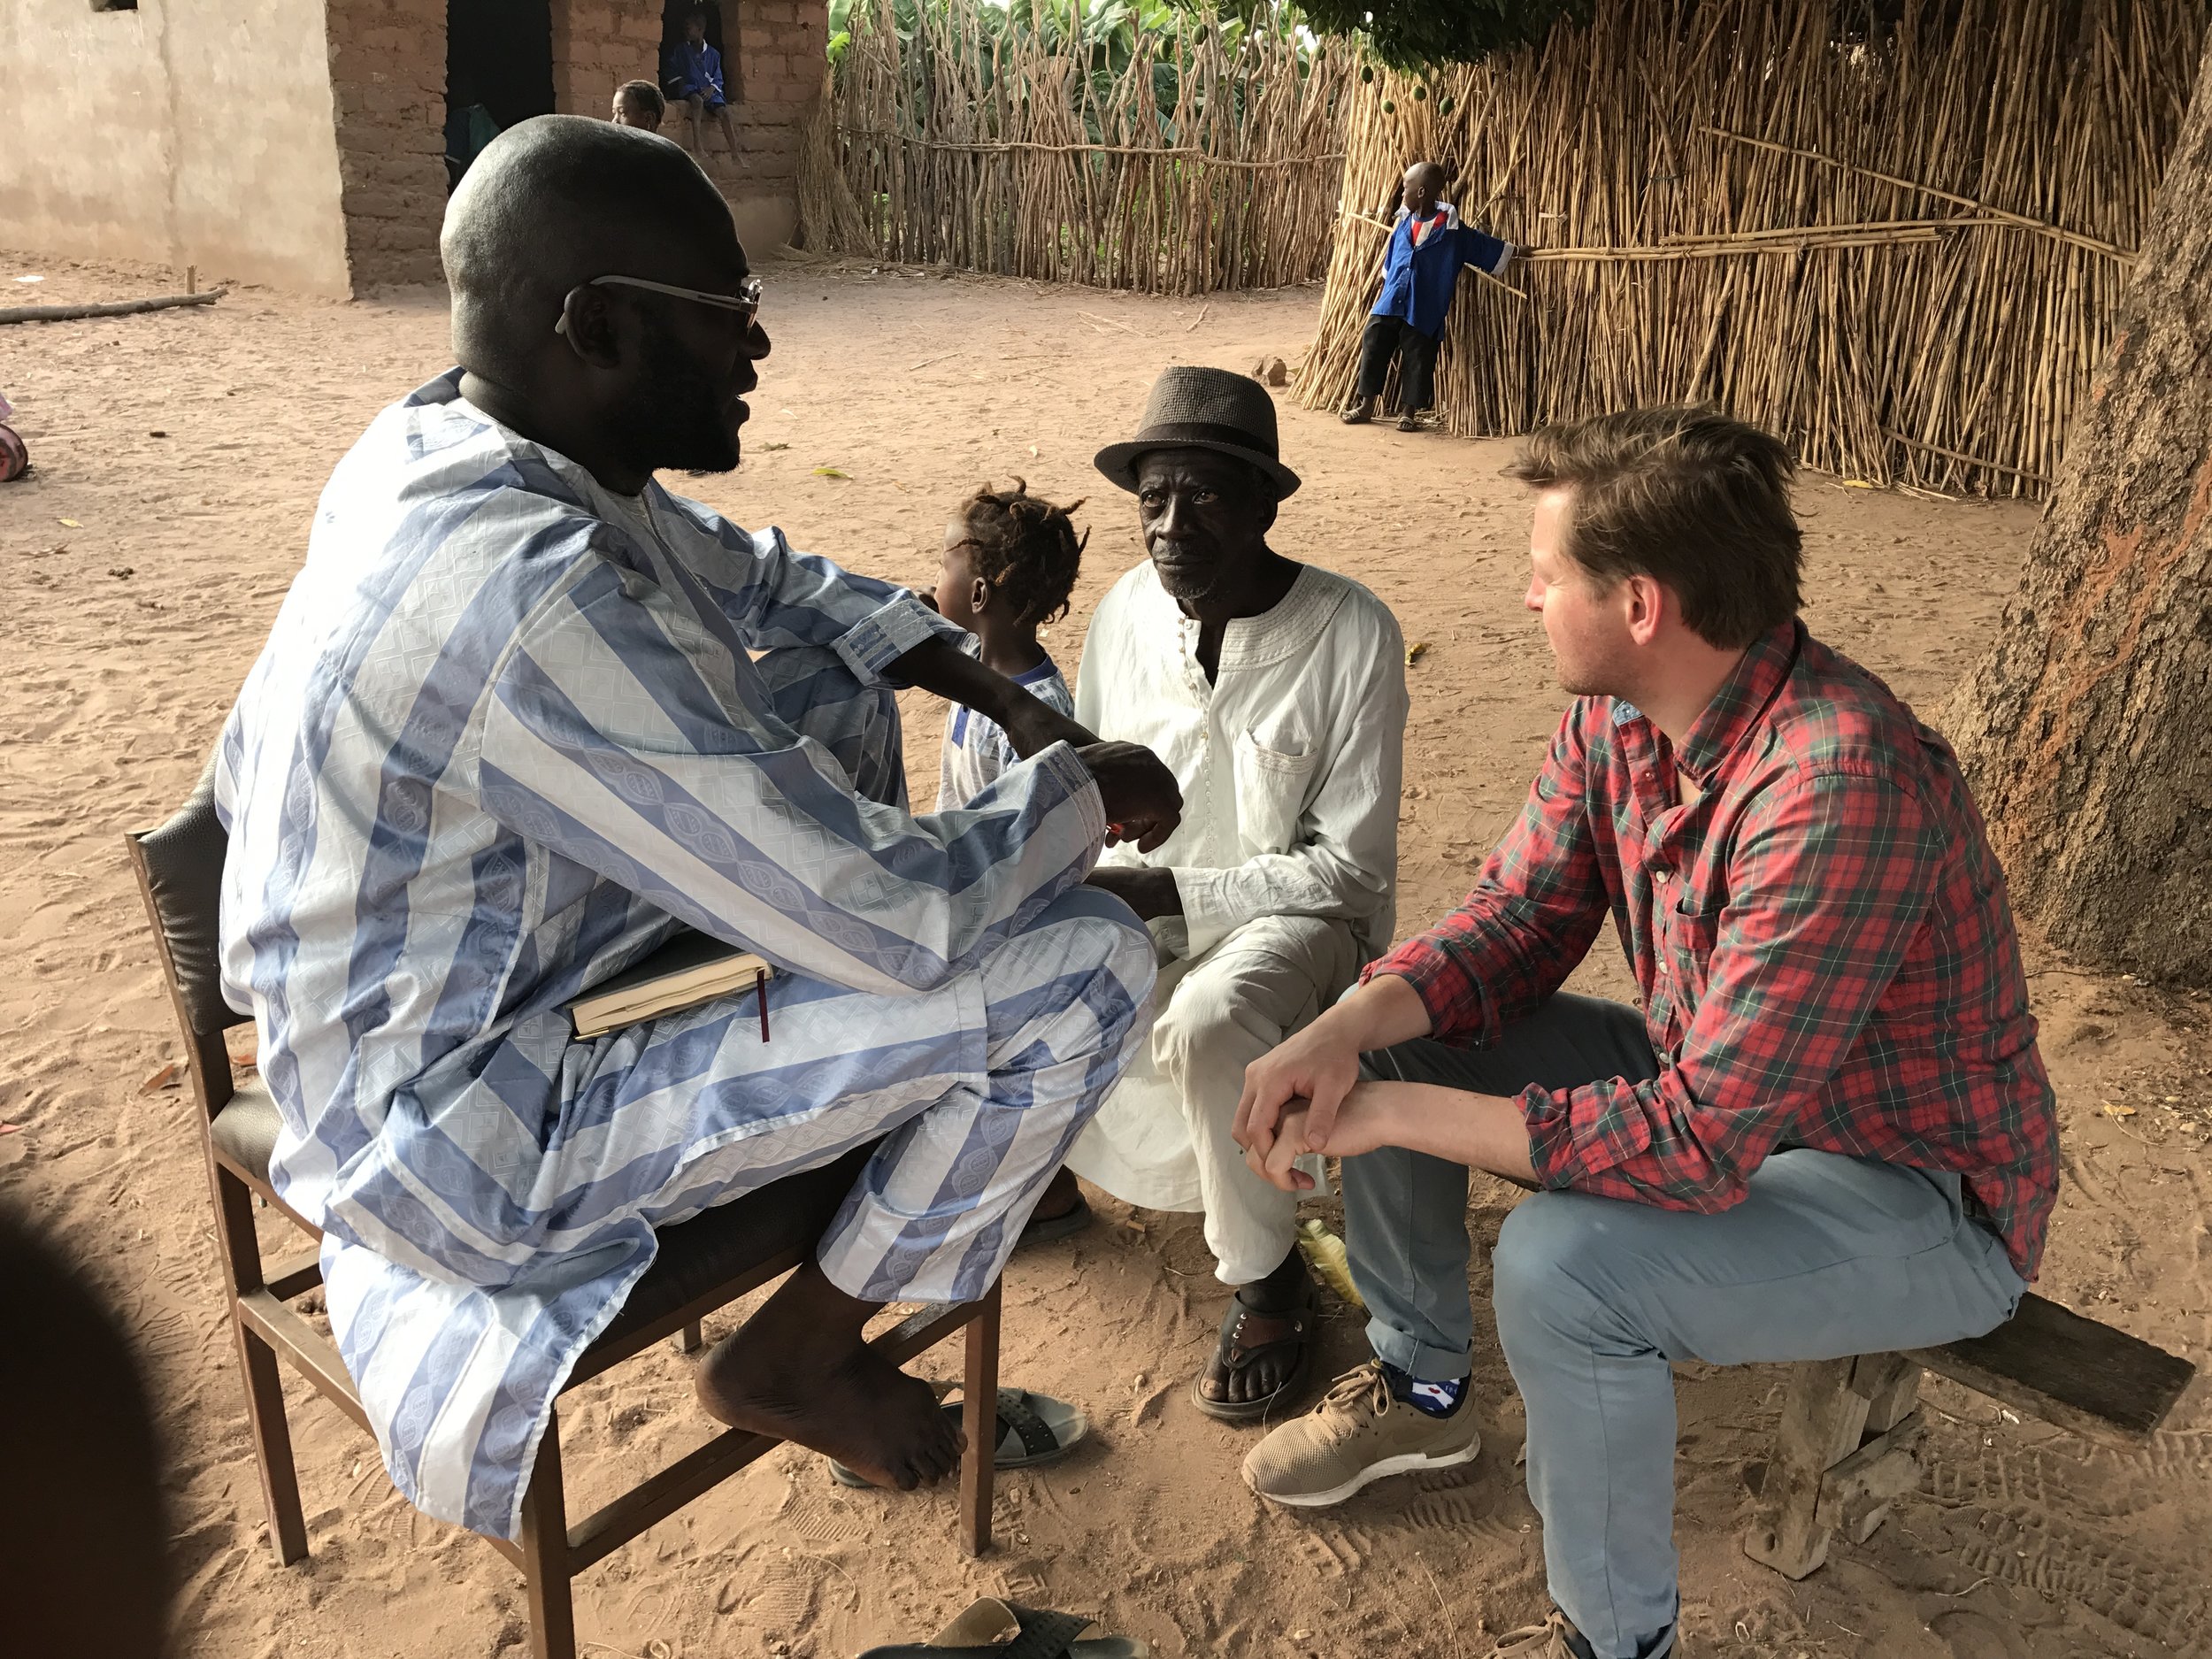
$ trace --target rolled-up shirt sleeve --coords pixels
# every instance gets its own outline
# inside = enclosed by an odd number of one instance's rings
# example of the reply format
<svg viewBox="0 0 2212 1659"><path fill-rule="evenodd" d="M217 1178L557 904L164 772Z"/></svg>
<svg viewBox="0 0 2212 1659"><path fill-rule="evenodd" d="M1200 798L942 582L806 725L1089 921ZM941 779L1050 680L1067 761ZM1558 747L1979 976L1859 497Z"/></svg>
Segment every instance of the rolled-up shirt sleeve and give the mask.
<svg viewBox="0 0 2212 1659"><path fill-rule="evenodd" d="M1850 1052L1926 918L1943 850L1929 815L1915 795L1873 773L1832 770L1794 773L1747 812L1727 868L1727 901L1717 915L1673 914L1659 943L1676 978L1703 969L1704 985L1678 1052L1652 1081L1611 1079L1554 1092L1533 1087L1521 1095L1535 1170L1542 1183L1672 1209L1717 1212L1742 1200L1749 1176L1809 1110Z"/></svg>

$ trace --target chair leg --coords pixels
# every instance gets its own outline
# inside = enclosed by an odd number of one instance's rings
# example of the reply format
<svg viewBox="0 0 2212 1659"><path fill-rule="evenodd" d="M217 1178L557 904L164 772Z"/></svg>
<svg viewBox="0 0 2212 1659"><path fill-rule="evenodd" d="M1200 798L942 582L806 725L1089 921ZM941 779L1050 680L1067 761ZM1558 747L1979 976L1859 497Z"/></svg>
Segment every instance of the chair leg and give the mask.
<svg viewBox="0 0 2212 1659"><path fill-rule="evenodd" d="M245 1377L250 1431L254 1439L270 1525L271 1541L280 1564L289 1567L310 1555L302 1502L282 1394L281 1371L276 1353L238 1318L234 1303L232 1316Z"/></svg>
<svg viewBox="0 0 2212 1659"><path fill-rule="evenodd" d="M1832 1529L1819 1511L1825 1472L1859 1444L1870 1402L1851 1386L1859 1359L1847 1357L1830 1361L1801 1363L1793 1368L1774 1453L1763 1489L1763 1507L1743 1541L1745 1554L1794 1580L1807 1577L1824 1563Z"/></svg>
<svg viewBox="0 0 2212 1659"><path fill-rule="evenodd" d="M687 1355L695 1354L704 1346L702 1322L694 1321L684 1326L677 1340L678 1352Z"/></svg>
<svg viewBox="0 0 2212 1659"><path fill-rule="evenodd" d="M982 1301L982 1310L965 1328L963 1425L968 1440L961 1473L961 1539L971 1556L979 1556L991 1548L997 1416L995 1399L998 1387L1002 1303L1002 1286L995 1282Z"/></svg>
<svg viewBox="0 0 2212 1659"><path fill-rule="evenodd" d="M577 1659L557 1412L548 1422L524 1499L518 1542L524 1557L533 1659Z"/></svg>
<svg viewBox="0 0 2212 1659"><path fill-rule="evenodd" d="M264 1282L250 1188L211 1159L211 1183L218 1216L218 1240L230 1288L228 1312L236 1341L246 1394L250 1432L254 1441L273 1547L280 1564L289 1566L305 1558L310 1551L282 1391L281 1371L275 1351L238 1317L236 1298L242 1293L260 1288Z"/></svg>

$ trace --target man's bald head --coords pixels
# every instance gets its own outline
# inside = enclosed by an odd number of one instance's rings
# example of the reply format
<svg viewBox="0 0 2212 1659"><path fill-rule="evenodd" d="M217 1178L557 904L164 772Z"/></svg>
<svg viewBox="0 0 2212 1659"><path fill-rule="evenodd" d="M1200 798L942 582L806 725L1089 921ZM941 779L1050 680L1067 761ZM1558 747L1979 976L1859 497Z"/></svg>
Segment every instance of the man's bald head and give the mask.
<svg viewBox="0 0 2212 1659"><path fill-rule="evenodd" d="M474 161L448 204L441 242L442 257L452 296L454 347L465 368L510 385L527 385L533 357L546 348L567 293L595 278L614 273L723 292L744 269L743 256L725 198L680 145L641 130L580 117L546 116L522 122L501 134Z"/></svg>

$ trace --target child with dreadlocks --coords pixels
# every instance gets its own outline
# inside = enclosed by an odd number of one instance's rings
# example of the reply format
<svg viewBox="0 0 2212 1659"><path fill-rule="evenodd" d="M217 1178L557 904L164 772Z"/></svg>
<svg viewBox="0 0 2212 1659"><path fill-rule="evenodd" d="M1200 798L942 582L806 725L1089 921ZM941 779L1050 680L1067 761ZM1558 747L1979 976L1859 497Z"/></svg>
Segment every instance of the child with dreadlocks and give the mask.
<svg viewBox="0 0 2212 1659"><path fill-rule="evenodd" d="M1064 616L1087 531L1079 536L1070 516L1081 502L1061 507L1028 495L1025 480L1018 479L1011 491L982 488L963 504L947 526L934 601L940 613L973 635L968 649L987 666L1010 679L1048 706L1072 718L1073 703L1068 686L1037 637L1038 627ZM965 804L1019 759L999 726L958 705L949 711L944 740L937 810L949 810Z"/></svg>

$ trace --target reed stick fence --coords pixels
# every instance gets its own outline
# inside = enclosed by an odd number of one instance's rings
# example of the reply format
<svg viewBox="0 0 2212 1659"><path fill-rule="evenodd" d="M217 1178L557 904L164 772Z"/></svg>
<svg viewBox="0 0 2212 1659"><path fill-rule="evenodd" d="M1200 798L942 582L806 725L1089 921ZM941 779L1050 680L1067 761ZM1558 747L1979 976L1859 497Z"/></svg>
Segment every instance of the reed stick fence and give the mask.
<svg viewBox="0 0 2212 1659"><path fill-rule="evenodd" d="M1340 42L1303 42L1264 10L1237 29L1201 13L1136 32L1123 67L1102 68L1080 35L1079 0L1011 0L1013 13L986 0L929 0L910 35L902 36L889 0L864 0L853 9L852 34L801 173L802 236L824 250L1056 281L1179 295L1316 281L1327 271L1335 236L1344 119L1356 81L1354 52Z"/></svg>
<svg viewBox="0 0 2212 1659"><path fill-rule="evenodd" d="M1451 432L1494 436L1640 403L1708 400L1790 436L1806 463L1871 482L2033 497L2048 491L2072 411L2109 342L2115 310L2188 99L2206 15L2200 0L1910 0L1894 27L1854 39L1838 22L1865 9L1812 0L1611 0L1585 29L1559 28L1541 48L1417 80L1380 73L1357 87L1348 119L1342 203L1318 335L1299 380L1309 408L1348 399L1399 174L1416 157L1445 161L1464 216L1533 250L1500 281L1463 277L1439 359L1438 413Z"/></svg>

